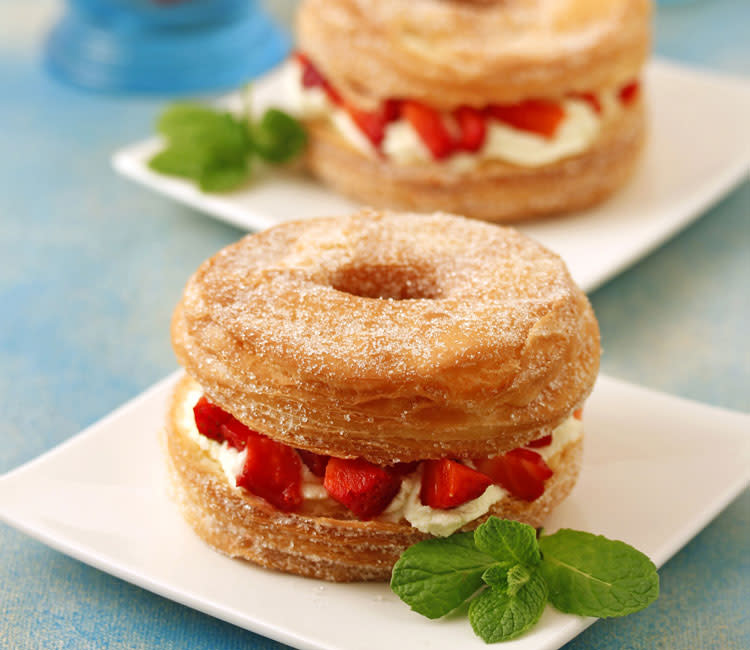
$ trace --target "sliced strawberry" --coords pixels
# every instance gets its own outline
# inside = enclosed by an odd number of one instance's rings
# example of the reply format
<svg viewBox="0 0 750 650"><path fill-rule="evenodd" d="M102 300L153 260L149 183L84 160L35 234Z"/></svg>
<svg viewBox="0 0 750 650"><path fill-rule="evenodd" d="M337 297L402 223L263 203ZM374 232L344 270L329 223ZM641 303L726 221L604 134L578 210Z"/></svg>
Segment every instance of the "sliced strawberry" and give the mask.
<svg viewBox="0 0 750 650"><path fill-rule="evenodd" d="M324 76L318 70L306 55L300 52L295 52L294 56L300 63L302 67L302 85L306 88L312 88L319 87L323 89L331 101L336 104L341 104L342 101L340 95L333 88Z"/></svg>
<svg viewBox="0 0 750 650"><path fill-rule="evenodd" d="M640 91L640 83L637 81L633 81L620 89L619 94L620 99L623 104L628 105L634 102L638 98Z"/></svg>
<svg viewBox="0 0 750 650"><path fill-rule="evenodd" d="M452 153L454 148L453 139L444 122L439 112L421 103L414 101L404 101L401 108L401 113L417 132L424 143L436 159L443 159Z"/></svg>
<svg viewBox="0 0 750 650"><path fill-rule="evenodd" d="M246 441L247 456L242 470L236 479L237 486L242 487L267 501L280 510L287 512L297 509L302 502L301 485L302 481L301 474L302 465L298 455L294 449L255 432L251 432Z"/></svg>
<svg viewBox="0 0 750 650"><path fill-rule="evenodd" d="M325 79L323 78L315 67L311 65L307 65L303 67L302 80L302 84L305 88L324 87L326 83Z"/></svg>
<svg viewBox="0 0 750 650"><path fill-rule="evenodd" d="M573 413L573 417L579 420L583 420L583 408L578 408L580 409L576 409Z"/></svg>
<svg viewBox="0 0 750 650"><path fill-rule="evenodd" d="M461 106L452 113L460 129L460 136L457 145L460 149L471 152L475 152L479 150L484 143L486 135L486 126L485 119L481 111L471 107L465 106Z"/></svg>
<svg viewBox="0 0 750 650"><path fill-rule="evenodd" d="M203 435L218 442L222 442L224 437L220 427L230 421L234 420L233 416L211 402L203 395L195 405L193 409L196 426L199 432Z"/></svg>
<svg viewBox="0 0 750 650"><path fill-rule="evenodd" d="M592 109L598 114L601 114L602 110L602 106L600 101L598 97L593 93L588 92L586 93L575 93L571 94L572 98L587 102Z"/></svg>
<svg viewBox="0 0 750 650"><path fill-rule="evenodd" d="M354 122L372 143L377 148L379 148L385 135L385 130L389 122L393 121L399 117L400 113L400 103L396 100L386 100L376 111L365 111L357 108L349 103L343 102L345 108Z"/></svg>
<svg viewBox="0 0 750 650"><path fill-rule="evenodd" d="M245 449L248 438L252 435L257 435L257 433L231 416L230 420L221 425L221 433L224 440L232 447L240 451Z"/></svg>
<svg viewBox="0 0 750 650"><path fill-rule="evenodd" d="M300 52L295 52L294 57L300 62L302 69L302 85L306 88L322 87L325 83L325 79L311 62L307 56Z"/></svg>
<svg viewBox="0 0 750 650"><path fill-rule="evenodd" d="M455 461L446 459L424 461L420 497L423 504L434 508L447 509L455 507L480 496L492 483L489 477L467 466Z"/></svg>
<svg viewBox="0 0 750 650"><path fill-rule="evenodd" d="M527 472L537 479L543 481L549 479L554 473L548 466L540 454L536 452L527 449L519 448L507 453L506 456L509 455L523 462Z"/></svg>
<svg viewBox="0 0 750 650"><path fill-rule="evenodd" d="M384 102L382 110L384 115L387 122L395 121L400 117L401 111L401 102L396 99L389 99Z"/></svg>
<svg viewBox="0 0 750 650"><path fill-rule="evenodd" d="M413 461L411 462L404 462L398 463L389 467L390 471L400 477L410 474L416 470L419 463L419 461Z"/></svg>
<svg viewBox="0 0 750 650"><path fill-rule="evenodd" d="M564 120L565 113L562 107L556 103L548 101L531 99L512 105L491 105L486 109L489 115L518 129L533 132L548 138L554 136L560 123Z"/></svg>
<svg viewBox="0 0 750 650"><path fill-rule="evenodd" d="M248 435L254 432L227 412L208 401L203 395L193 408L196 425L201 434L218 442L226 442L231 446L239 450L244 449Z"/></svg>
<svg viewBox="0 0 750 650"><path fill-rule="evenodd" d="M325 474L326 467L331 456L321 455L307 450L297 449L298 452L303 462L310 470L314 475L322 478Z"/></svg>
<svg viewBox="0 0 750 650"><path fill-rule="evenodd" d="M363 459L343 459L332 457L327 464L324 481L324 486L332 498L347 507L361 519L366 520L375 517L385 509L399 491L402 478L385 467L375 465Z"/></svg>
<svg viewBox="0 0 750 650"><path fill-rule="evenodd" d="M545 447L550 445L552 441L552 434L547 435L537 439L525 444L526 447L537 448Z"/></svg>
<svg viewBox="0 0 750 650"><path fill-rule="evenodd" d="M474 460L479 471L485 474L517 498L527 501L533 501L541 496L544 491L544 481L551 477L553 473L539 454L529 449L518 448L498 456L486 459Z"/></svg>
<svg viewBox="0 0 750 650"><path fill-rule="evenodd" d="M338 105L342 105L343 101L339 93L332 87L330 83L326 80L323 85L323 88L329 100L333 103Z"/></svg>
<svg viewBox="0 0 750 650"><path fill-rule="evenodd" d="M366 111L358 109L345 102L345 109L355 123L377 149L384 138L387 121L384 110L372 111Z"/></svg>

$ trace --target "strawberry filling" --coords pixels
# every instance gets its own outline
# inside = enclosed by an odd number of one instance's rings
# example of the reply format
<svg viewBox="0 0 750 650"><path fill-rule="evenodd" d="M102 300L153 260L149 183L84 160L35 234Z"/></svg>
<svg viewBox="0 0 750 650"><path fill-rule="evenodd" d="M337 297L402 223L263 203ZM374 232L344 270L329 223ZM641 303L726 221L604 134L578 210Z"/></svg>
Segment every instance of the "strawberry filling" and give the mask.
<svg viewBox="0 0 750 650"><path fill-rule="evenodd" d="M366 111L360 110L345 102L343 106L357 126L376 148L379 148L385 135L385 131L388 121L388 114L384 106L380 109L376 111Z"/></svg>
<svg viewBox="0 0 750 650"><path fill-rule="evenodd" d="M343 99L305 54L296 51L293 56L302 66L302 85L306 88L322 88L332 103L346 111L354 123L372 144L377 151L381 150L388 124L402 117L410 123L425 146L436 160L442 160L457 152L478 152L485 143L489 120L495 120L521 130L550 139L555 136L565 116L565 109L560 103L541 99L529 99L515 104L503 105L492 104L480 109L467 106L459 106L448 116L420 102L390 98L375 110L365 111ZM639 95L640 85L638 81L634 81L621 88L618 92L619 100L626 106L632 104ZM599 98L594 92L572 93L569 97L587 102L594 112L601 116L603 108ZM456 123L456 132L448 126L451 119Z"/></svg>
<svg viewBox="0 0 750 650"><path fill-rule="evenodd" d="M636 101L640 93L640 82L634 81L623 87L619 92L619 97L623 104L629 105Z"/></svg>
<svg viewBox="0 0 750 650"><path fill-rule="evenodd" d="M387 467L375 465L361 458L351 459L331 458L327 465L324 480L324 486L331 498L347 507L361 519L366 520L381 514L399 491L402 478Z"/></svg>
<svg viewBox="0 0 750 650"><path fill-rule="evenodd" d="M448 459L424 461L420 498L423 504L437 509L450 509L461 505L480 496L493 482L490 477L459 462Z"/></svg>
<svg viewBox="0 0 750 650"><path fill-rule="evenodd" d="M317 454L307 450L298 450L298 452L302 461L314 475L320 478L324 477L326 469L330 456Z"/></svg>
<svg viewBox="0 0 750 650"><path fill-rule="evenodd" d="M475 463L479 471L485 474L515 497L525 501L534 501L544 493L544 481L554 475L540 454L530 449L518 448L498 456L485 459L477 459Z"/></svg>
<svg viewBox="0 0 750 650"><path fill-rule="evenodd" d="M245 450L249 438L254 435L260 435L237 420L233 418L221 426L220 431L224 439L232 447L240 451Z"/></svg>
<svg viewBox="0 0 750 650"><path fill-rule="evenodd" d="M441 160L453 153L454 147L453 137L448 130L441 114L427 105L414 101L404 101L402 108L403 116L412 126L435 159Z"/></svg>
<svg viewBox="0 0 750 650"><path fill-rule="evenodd" d="M207 400L205 396L202 396L195 405L193 409L196 425L201 434L211 439L221 442L225 439L221 428L225 423L236 419L229 414Z"/></svg>
<svg viewBox="0 0 750 650"><path fill-rule="evenodd" d="M341 104L341 98L337 91L334 90L328 81L324 78L310 61L308 57L302 53L296 52L295 57L300 63L302 67L302 85L306 88L311 88L320 87L334 104Z"/></svg>
<svg viewBox="0 0 750 650"><path fill-rule="evenodd" d="M459 128L459 135L456 145L459 149L470 152L476 152L481 148L485 140L487 127L484 117L480 110L467 106L461 106L453 112L453 116L457 123Z"/></svg>
<svg viewBox="0 0 750 650"><path fill-rule="evenodd" d="M526 444L526 447L535 448L540 448L545 447L550 445L552 441L552 434L547 435L532 441Z"/></svg>
<svg viewBox="0 0 750 650"><path fill-rule="evenodd" d="M475 469L455 460L447 459L417 461L387 466L376 465L361 458L342 459L290 447L251 429L202 396L193 408L196 426L200 434L218 442L225 442L238 451L244 451L246 455L241 471L236 477L236 485L264 499L280 510L290 512L298 510L302 503L303 463L315 476L320 477L330 498L344 505L364 521L382 514L399 491L404 477L413 474L421 464L422 472L419 496L422 504L438 509L451 509L478 498L494 482L516 497L526 501L533 501L543 494L546 480L554 474L540 454L532 450L552 445L552 434L546 435L499 456L473 460ZM582 408L572 414L577 419L582 419Z"/></svg>
<svg viewBox="0 0 750 650"><path fill-rule="evenodd" d="M598 97L593 93L575 93L571 94L572 99L576 99L587 102L594 112L600 115L603 109L600 101Z"/></svg>
<svg viewBox="0 0 750 650"><path fill-rule="evenodd" d="M547 138L553 138L565 116L565 112L562 106L556 103L548 101L531 99L512 105L489 105L486 110L488 115L495 118L520 130L531 132Z"/></svg>
<svg viewBox="0 0 750 650"><path fill-rule="evenodd" d="M255 432L251 432L246 445L247 456L241 472L236 479L236 486L244 488L269 502L281 511L290 512L299 508L303 499L301 489L302 479L300 458L294 449Z"/></svg>

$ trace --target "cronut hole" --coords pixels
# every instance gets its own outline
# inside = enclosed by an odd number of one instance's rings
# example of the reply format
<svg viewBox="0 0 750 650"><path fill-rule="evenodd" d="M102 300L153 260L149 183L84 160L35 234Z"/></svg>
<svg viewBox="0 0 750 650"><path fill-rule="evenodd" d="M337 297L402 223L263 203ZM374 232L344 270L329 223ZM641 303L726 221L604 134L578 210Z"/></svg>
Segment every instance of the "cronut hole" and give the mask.
<svg viewBox="0 0 750 650"><path fill-rule="evenodd" d="M409 265L361 265L346 267L338 270L331 279L331 286L341 292L365 298L378 299L408 300L419 299L436 299L441 297L441 290L435 274L432 269Z"/></svg>

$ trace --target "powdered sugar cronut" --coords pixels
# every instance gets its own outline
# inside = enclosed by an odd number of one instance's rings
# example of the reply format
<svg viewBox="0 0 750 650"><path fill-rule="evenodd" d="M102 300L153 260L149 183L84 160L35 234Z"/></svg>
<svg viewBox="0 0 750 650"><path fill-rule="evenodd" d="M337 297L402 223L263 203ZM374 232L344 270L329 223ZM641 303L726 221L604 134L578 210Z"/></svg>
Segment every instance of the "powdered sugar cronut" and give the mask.
<svg viewBox="0 0 750 650"><path fill-rule="evenodd" d="M245 238L206 261L188 283L173 320L173 341L179 360L204 389L210 399L254 429L293 446L343 457L361 456L380 463L448 456L465 457L488 455L519 446L558 425L590 392L598 369L599 349L598 327L590 306L558 257L516 231L443 214L421 215L364 211L353 216L288 223Z"/></svg>

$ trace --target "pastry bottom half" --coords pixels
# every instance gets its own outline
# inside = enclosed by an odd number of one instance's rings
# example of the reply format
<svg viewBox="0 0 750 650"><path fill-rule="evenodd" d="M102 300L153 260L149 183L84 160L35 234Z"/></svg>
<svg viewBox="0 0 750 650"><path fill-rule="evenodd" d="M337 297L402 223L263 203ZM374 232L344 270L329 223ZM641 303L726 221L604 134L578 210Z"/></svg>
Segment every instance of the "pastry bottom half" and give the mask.
<svg viewBox="0 0 750 650"><path fill-rule="evenodd" d="M312 173L334 189L363 203L375 207L422 212L445 211L492 222L512 222L588 208L603 201L627 182L633 173L645 140L645 110L641 101L607 126L590 148L581 154L539 167L523 167L498 161L480 161L473 170L458 173L441 163L398 165L384 159L365 155L350 144L327 122L308 123L309 140L306 162Z"/></svg>
<svg viewBox="0 0 750 650"><path fill-rule="evenodd" d="M177 387L170 410L163 441L167 460L171 494L189 525L209 546L226 555L247 560L267 568L309 577L340 582L389 580L394 563L407 547L429 537L404 521L393 523L379 520L359 521L346 509L329 499L305 503L300 513L284 513L248 491L230 485L220 466L183 429L178 415L189 392L190 383L184 380ZM490 515L522 521L536 527L540 525L553 508L567 496L575 484L581 463L582 443L581 439L563 448L550 463L556 471L546 483L545 491L541 497L531 503L507 496L496 503L487 514L467 525L464 530L475 528Z"/></svg>

